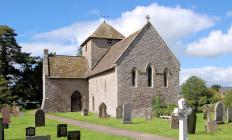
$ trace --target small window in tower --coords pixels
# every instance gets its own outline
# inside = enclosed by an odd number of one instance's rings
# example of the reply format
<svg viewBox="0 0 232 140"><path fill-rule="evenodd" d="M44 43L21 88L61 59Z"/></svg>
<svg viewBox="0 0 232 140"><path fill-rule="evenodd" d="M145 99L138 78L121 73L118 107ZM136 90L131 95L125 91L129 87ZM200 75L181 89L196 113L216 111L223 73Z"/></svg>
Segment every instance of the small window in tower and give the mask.
<svg viewBox="0 0 232 140"><path fill-rule="evenodd" d="M148 65L146 72L147 70L147 83L148 87L152 87L153 85L153 74L151 65Z"/></svg>
<svg viewBox="0 0 232 140"><path fill-rule="evenodd" d="M168 70L166 68L163 73L164 75L164 87L168 87Z"/></svg>
<svg viewBox="0 0 232 140"><path fill-rule="evenodd" d="M113 41L112 39L107 39L107 43L108 45L112 45Z"/></svg>

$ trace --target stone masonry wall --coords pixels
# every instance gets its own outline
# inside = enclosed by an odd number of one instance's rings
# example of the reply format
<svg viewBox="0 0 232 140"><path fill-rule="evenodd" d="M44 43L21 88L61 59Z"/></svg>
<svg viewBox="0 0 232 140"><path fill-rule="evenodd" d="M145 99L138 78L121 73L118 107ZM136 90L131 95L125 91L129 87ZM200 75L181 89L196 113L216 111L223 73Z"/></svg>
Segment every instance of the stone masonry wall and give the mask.
<svg viewBox="0 0 232 140"><path fill-rule="evenodd" d="M89 79L89 110L92 112L99 112L99 107L101 103L105 103L105 104L107 107L107 114L112 115L110 116L114 117L116 116L117 100L117 75L115 71L113 69L112 71L104 73L104 74L93 77ZM93 100L94 97L94 102Z"/></svg>
<svg viewBox="0 0 232 140"><path fill-rule="evenodd" d="M158 34L152 26L147 25L137 38L136 40L126 51L120 58L117 63L118 89L118 105L123 104L129 101L133 108L132 112L132 116L137 117L143 117L145 109L151 107L154 96L158 94L162 96L166 102L173 103L176 101L179 89L179 71L180 67L178 62L165 44L163 43ZM147 78L146 69L149 63L152 67L153 75L153 87L148 87L147 82ZM132 87L131 70L135 67L138 71L137 76L137 87ZM167 67L168 71L168 87L164 87L163 70Z"/></svg>
<svg viewBox="0 0 232 140"><path fill-rule="evenodd" d="M42 109L46 112L67 112L71 111L71 97L74 92L77 91L81 94L81 97L86 96L86 99L90 98L88 96L88 81L85 79L68 79L46 78L45 84L46 88L44 100L44 105ZM88 104L88 100L87 99L87 104Z"/></svg>

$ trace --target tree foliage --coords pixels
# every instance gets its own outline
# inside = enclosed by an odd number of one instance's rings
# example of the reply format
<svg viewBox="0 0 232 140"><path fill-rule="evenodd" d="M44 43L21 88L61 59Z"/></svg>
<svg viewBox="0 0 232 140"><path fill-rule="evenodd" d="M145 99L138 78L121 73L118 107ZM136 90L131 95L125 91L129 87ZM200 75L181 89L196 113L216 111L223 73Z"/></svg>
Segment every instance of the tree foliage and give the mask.
<svg viewBox="0 0 232 140"><path fill-rule="evenodd" d="M215 84L211 86L211 88L217 91L218 93L221 88L221 85Z"/></svg>
<svg viewBox="0 0 232 140"><path fill-rule="evenodd" d="M7 100L9 103L12 96L15 100L17 98L15 97L20 97L24 99L25 100L35 101L36 100L41 100L42 96L42 63L41 58L35 57L30 56L30 54L21 51L21 46L18 45L15 38L17 35L13 29L7 26L0 26L0 66L1 70L0 71L0 75L2 75L4 80L3 79L4 86L6 86L8 90L5 92L4 96Z"/></svg>
<svg viewBox="0 0 232 140"><path fill-rule="evenodd" d="M206 104L208 101L209 103L209 95L207 95L207 86L206 86L204 81L198 77L194 76L191 76L181 87L181 93L186 100L187 100L188 104L192 106L197 112L199 106Z"/></svg>
<svg viewBox="0 0 232 140"><path fill-rule="evenodd" d="M232 89L231 91L227 91L224 98L224 104L228 107L232 107Z"/></svg>
<svg viewBox="0 0 232 140"><path fill-rule="evenodd" d="M11 91L9 89L8 84L7 86L8 83L3 76L0 75L0 105L7 104L12 101L15 97L13 96L11 96Z"/></svg>

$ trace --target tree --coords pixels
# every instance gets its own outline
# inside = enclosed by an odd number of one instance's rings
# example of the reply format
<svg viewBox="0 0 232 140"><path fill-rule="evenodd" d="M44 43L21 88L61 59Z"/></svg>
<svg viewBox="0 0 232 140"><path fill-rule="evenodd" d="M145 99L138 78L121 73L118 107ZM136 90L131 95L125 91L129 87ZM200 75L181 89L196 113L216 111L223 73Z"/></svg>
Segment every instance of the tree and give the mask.
<svg viewBox="0 0 232 140"><path fill-rule="evenodd" d="M201 79L195 76L191 76L181 87L181 93L186 100L187 100L188 104L192 106L197 112L198 110L198 106L206 104L207 102L208 97L207 96L207 88L204 81Z"/></svg>
<svg viewBox="0 0 232 140"><path fill-rule="evenodd" d="M7 83L7 82L4 77L0 75L0 105L7 104L16 97L12 96L11 95L11 91L10 91L8 86Z"/></svg>
<svg viewBox="0 0 232 140"><path fill-rule="evenodd" d="M211 88L216 90L218 93L221 88L221 86L217 84L213 85L212 84Z"/></svg>
<svg viewBox="0 0 232 140"><path fill-rule="evenodd" d="M224 104L228 107L232 107L232 89L231 91L227 91L224 98Z"/></svg>
<svg viewBox="0 0 232 140"><path fill-rule="evenodd" d="M208 95L207 93L208 99L208 103L215 103L222 100L220 92L216 90L213 88L209 88L208 91Z"/></svg>
<svg viewBox="0 0 232 140"><path fill-rule="evenodd" d="M22 72L20 68L27 62L30 54L21 52L21 48L17 43L15 38L17 35L13 29L7 26L0 26L0 67L1 67L0 74L4 76L4 78L8 81L9 85L14 84L15 81L21 73ZM10 82L12 83L9 83Z"/></svg>

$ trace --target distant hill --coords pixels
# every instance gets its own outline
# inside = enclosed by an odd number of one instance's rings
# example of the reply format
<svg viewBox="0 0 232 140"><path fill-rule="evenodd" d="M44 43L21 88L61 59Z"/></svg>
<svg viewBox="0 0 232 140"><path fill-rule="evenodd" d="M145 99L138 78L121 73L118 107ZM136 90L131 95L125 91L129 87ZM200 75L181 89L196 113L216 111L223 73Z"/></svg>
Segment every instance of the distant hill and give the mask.
<svg viewBox="0 0 232 140"><path fill-rule="evenodd" d="M220 93L225 94L225 92L230 91L228 90L232 90L232 87L222 87L219 91Z"/></svg>

